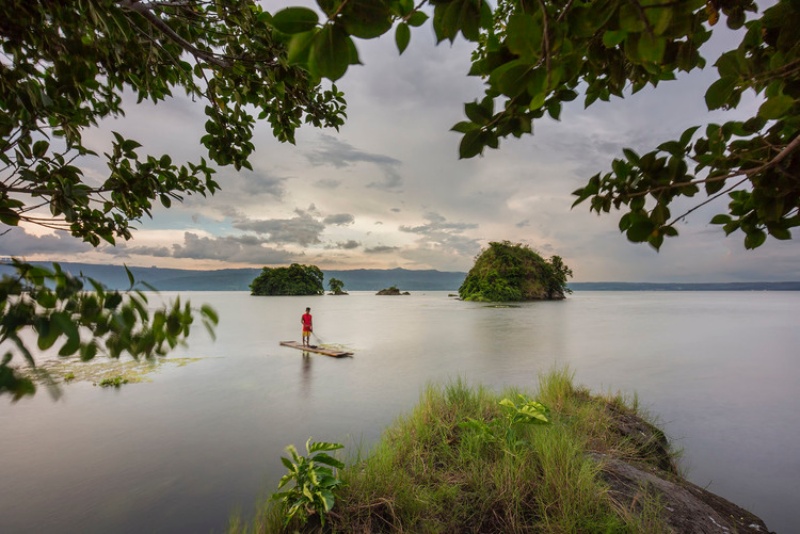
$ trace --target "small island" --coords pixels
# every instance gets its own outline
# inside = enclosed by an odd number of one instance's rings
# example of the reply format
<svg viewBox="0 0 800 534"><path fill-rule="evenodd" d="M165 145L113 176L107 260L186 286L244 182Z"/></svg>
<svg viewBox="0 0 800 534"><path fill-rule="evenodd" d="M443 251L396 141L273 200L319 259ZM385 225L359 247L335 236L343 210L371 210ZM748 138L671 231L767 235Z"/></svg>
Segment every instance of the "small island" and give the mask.
<svg viewBox="0 0 800 534"><path fill-rule="evenodd" d="M261 272L250 285L251 295L256 296L307 296L324 294L323 281L324 275L318 267L311 265L292 264L288 267L269 268L264 266Z"/></svg>
<svg viewBox="0 0 800 534"><path fill-rule="evenodd" d="M339 296L344 295L349 295L344 289L344 282L336 278L331 278L329 281L329 287L330 291L329 295Z"/></svg>
<svg viewBox="0 0 800 534"><path fill-rule="evenodd" d="M503 242L490 242L488 248L481 253L459 289L460 299L467 301L492 302L505 302L539 300L560 300L565 298L565 294L571 292L566 285L568 277L572 277L572 271L563 262L560 256L553 256L547 261L526 245Z"/></svg>
<svg viewBox="0 0 800 534"><path fill-rule="evenodd" d="M409 291L402 292L395 286L391 286L391 287L383 289L377 292L376 295L410 295Z"/></svg>

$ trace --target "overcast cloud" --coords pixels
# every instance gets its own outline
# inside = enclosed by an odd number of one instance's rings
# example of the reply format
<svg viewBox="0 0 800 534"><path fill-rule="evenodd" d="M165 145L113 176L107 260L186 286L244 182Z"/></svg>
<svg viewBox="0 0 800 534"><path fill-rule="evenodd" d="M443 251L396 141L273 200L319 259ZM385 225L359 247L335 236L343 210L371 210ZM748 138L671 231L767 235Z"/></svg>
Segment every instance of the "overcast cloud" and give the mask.
<svg viewBox="0 0 800 534"><path fill-rule="evenodd" d="M800 242L770 242L755 251L745 251L740 234L728 237L707 222L726 205L725 199L696 211L677 227L682 237L667 240L658 254L647 246L628 243L617 227L619 213L597 217L584 204L572 209L572 192L597 172L605 172L624 146L643 151L675 136L690 126L747 115L759 104L744 98L743 108L731 115L706 112L702 96L714 77L713 67L611 103L597 103L585 111L579 99L564 107L561 122L545 119L534 124L534 136L502 140L499 149L469 160L458 160L459 135L449 129L463 118L463 104L483 96L480 80L468 76L470 47L460 40L436 46L430 26L414 29L409 49L398 57L392 34L372 41L356 41L363 66L353 66L337 86L346 93L348 120L339 132L303 127L297 134L297 145L281 144L273 138L268 123L256 126L251 171L219 169L216 178L223 189L212 197L190 197L168 209L156 207L152 218L137 222L133 241L94 248L73 238L38 227L16 228L0 237L0 254L33 260L78 261L200 269L312 263L324 269L389 268L468 270L483 246L492 241L522 242L546 256L557 254L573 269L576 281L620 280L641 281L704 281L799 280ZM178 96L157 106L127 98L127 117L102 124L85 136L99 154L106 150L111 129L142 142L144 151L159 155L169 151L175 161L197 161L204 156L198 141L203 132L202 105ZM703 50L710 66L733 37L720 37ZM106 169L93 160L83 165L88 176L99 181ZM675 216L693 204L674 205Z"/></svg>

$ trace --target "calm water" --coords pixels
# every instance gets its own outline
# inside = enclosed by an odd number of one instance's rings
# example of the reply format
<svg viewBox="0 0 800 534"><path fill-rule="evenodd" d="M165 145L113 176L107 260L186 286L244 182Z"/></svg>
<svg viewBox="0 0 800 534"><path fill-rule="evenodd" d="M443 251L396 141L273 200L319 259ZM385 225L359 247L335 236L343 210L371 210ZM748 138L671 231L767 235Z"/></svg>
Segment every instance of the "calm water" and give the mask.
<svg viewBox="0 0 800 534"><path fill-rule="evenodd" d="M235 507L251 515L258 498L273 492L283 469L279 458L287 444L303 445L308 438L346 443L349 451L372 444L388 424L413 407L425 385L460 377L498 389L512 385L535 389L538 373L569 364L578 382L599 391L637 392L641 403L657 418L677 447L684 449L683 464L691 480L760 515L771 529L785 534L800 529L800 455L796 452L800 441L800 293L752 292L579 292L563 302L539 302L501 309L457 301L443 292L420 292L404 297L379 297L368 291L344 297L251 297L246 292L181 294L194 304L211 303L222 316L216 343L198 326L187 348L175 351L174 356L201 358L185 366L163 365L148 381L108 391L85 382L69 385L56 403L44 392L13 405L0 400L0 530L7 533L173 532L221 532ZM354 358L304 357L300 351L278 346L279 340L300 340L299 316L311 305L317 334L324 343L342 344L355 352Z"/></svg>

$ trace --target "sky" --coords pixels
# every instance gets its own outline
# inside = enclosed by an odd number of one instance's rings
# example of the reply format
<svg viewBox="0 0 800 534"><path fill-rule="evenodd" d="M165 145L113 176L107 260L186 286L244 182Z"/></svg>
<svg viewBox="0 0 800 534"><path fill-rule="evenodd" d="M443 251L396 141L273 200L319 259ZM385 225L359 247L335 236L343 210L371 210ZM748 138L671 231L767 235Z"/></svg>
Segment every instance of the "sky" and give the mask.
<svg viewBox="0 0 800 534"><path fill-rule="evenodd" d="M357 44L363 66L352 66L337 85L346 95L348 122L338 130L301 127L294 145L276 142L267 123L256 126L252 171L219 167L216 179L223 189L211 197L189 197L168 209L157 206L151 218L136 222L133 240L95 248L66 234L32 226L14 228L0 238L0 256L15 256L29 260L72 261L206 270L310 263L326 270L370 268L436 269L442 271L467 271L489 242L506 240L527 245L545 257L558 254L574 272L573 281L710 282L800 280L800 242L771 240L755 251L744 250L742 233L726 237L719 226L708 224L713 215L726 209L724 198L694 212L677 226L681 237L666 239L659 253L647 245L630 243L618 229L619 212L598 216L588 211L588 202L572 209L572 193L597 172L606 172L625 146L643 153L692 126L752 116L760 103L751 95L734 112L707 112L702 95L715 78L715 58L739 39L723 27L703 51L708 67L633 95L584 109L581 98L565 106L559 122L547 118L534 123L534 136L502 140L498 150L487 149L483 156L461 161L458 156L459 135L449 129L464 118L463 104L483 97L481 80L467 76L471 46L461 39L436 45L431 24L413 30L409 48L399 56L392 34ZM177 96L156 106L126 98L126 118L104 122L83 135L98 154L108 149L112 129L143 143L140 153L170 153L175 161L196 161L204 155L199 140L204 132L203 103ZM91 160L82 165L88 180L102 179L103 162ZM282 5L312 5L307 2L263 2L266 9L275 11ZM681 202L671 207L674 215L696 204Z"/></svg>

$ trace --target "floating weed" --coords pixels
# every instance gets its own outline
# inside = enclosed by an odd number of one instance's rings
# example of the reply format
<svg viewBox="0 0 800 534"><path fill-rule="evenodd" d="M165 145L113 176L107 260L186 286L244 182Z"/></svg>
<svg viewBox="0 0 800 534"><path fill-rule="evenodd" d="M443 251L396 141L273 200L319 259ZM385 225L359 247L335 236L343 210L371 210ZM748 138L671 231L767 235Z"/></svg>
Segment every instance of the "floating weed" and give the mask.
<svg viewBox="0 0 800 534"><path fill-rule="evenodd" d="M127 384L129 380L121 376L112 377L106 378L102 380L97 384L101 387L113 387L118 388L122 386L120 385Z"/></svg>
<svg viewBox="0 0 800 534"><path fill-rule="evenodd" d="M43 383L46 377L56 383L61 382L68 384L80 382L87 382L105 387L112 385L119 388L118 384L106 383L118 377L126 383L138 383L152 380L151 375L166 366L183 367L202 358L161 358L150 360L129 360L125 361L108 359L89 362L83 362L75 357L68 359L50 360L39 363L35 370L23 368L19 371L38 383Z"/></svg>

